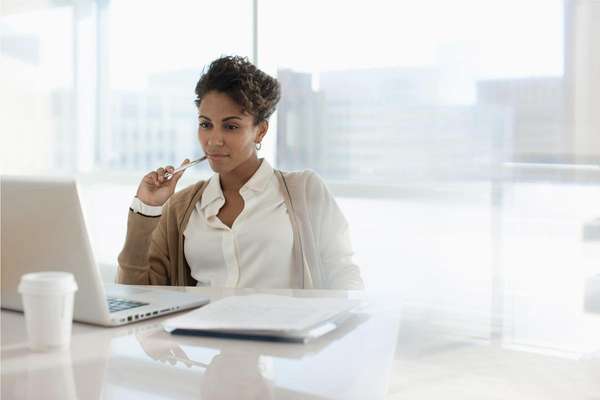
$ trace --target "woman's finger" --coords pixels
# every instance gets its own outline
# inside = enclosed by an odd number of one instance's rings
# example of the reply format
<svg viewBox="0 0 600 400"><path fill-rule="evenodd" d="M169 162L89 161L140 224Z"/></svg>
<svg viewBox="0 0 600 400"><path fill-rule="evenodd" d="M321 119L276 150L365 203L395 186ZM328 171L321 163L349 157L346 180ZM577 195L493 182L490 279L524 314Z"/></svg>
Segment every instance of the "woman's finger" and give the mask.
<svg viewBox="0 0 600 400"><path fill-rule="evenodd" d="M173 175L173 179L176 182L180 179L183 174L184 174L185 170L183 170L178 172ZM181 163L181 167L182 166L189 163L191 161L187 158Z"/></svg>
<svg viewBox="0 0 600 400"><path fill-rule="evenodd" d="M173 171L176 169L172 166L170 165L166 167L165 168L165 173L170 174L170 176L164 178L165 181L170 182L174 176Z"/></svg>
<svg viewBox="0 0 600 400"><path fill-rule="evenodd" d="M154 181L153 176L154 172L150 172L143 177L143 181L148 184L154 184Z"/></svg>
<svg viewBox="0 0 600 400"><path fill-rule="evenodd" d="M156 172L157 172L157 176L158 182L162 184L164 180L165 169L161 167L159 168L158 168Z"/></svg>
<svg viewBox="0 0 600 400"><path fill-rule="evenodd" d="M155 185L155 176L156 172L152 171L145 175L143 179L144 183L151 185Z"/></svg>

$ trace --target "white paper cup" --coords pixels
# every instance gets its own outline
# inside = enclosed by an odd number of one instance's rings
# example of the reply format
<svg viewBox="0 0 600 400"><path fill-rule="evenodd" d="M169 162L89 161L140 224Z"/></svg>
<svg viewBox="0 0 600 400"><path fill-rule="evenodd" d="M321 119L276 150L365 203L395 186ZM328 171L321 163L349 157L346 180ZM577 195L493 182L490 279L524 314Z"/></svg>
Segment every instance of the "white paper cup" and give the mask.
<svg viewBox="0 0 600 400"><path fill-rule="evenodd" d="M22 275L18 290L22 296L29 342L29 347L35 351L57 350L66 348L70 345L74 299L74 293L78 290L73 274L64 272L41 272Z"/></svg>

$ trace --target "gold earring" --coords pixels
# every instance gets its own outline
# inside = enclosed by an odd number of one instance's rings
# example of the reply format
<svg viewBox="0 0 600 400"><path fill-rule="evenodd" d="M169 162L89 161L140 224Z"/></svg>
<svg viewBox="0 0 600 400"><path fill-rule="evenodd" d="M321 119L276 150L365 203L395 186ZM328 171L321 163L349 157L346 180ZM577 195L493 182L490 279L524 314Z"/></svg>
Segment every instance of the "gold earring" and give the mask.
<svg viewBox="0 0 600 400"><path fill-rule="evenodd" d="M255 146L257 151L259 151L261 149L262 145L262 143L261 142L257 142Z"/></svg>

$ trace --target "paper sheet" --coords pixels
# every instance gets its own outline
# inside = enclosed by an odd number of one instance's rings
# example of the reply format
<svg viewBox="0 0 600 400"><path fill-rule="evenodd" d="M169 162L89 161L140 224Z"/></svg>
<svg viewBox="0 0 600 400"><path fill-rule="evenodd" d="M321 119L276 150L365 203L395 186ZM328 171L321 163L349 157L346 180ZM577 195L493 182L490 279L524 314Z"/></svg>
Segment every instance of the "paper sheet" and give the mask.
<svg viewBox="0 0 600 400"><path fill-rule="evenodd" d="M287 296L257 294L242 296L233 296L218 300L181 316L164 321L163 325L167 330L178 329L225 331L263 331L281 332L303 330L311 327L352 309L359 305L359 301L342 298L299 298Z"/></svg>

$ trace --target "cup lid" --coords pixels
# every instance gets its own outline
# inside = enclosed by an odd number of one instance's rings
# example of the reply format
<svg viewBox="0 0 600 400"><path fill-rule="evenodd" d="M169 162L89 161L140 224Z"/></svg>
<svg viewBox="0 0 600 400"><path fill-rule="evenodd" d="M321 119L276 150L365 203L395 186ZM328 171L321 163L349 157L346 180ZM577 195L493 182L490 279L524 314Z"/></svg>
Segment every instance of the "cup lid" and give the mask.
<svg viewBox="0 0 600 400"><path fill-rule="evenodd" d="M29 273L22 276L18 289L19 293L44 294L48 294L66 292L72 292L77 291L78 287L72 273L62 272L53 272L43 272Z"/></svg>

